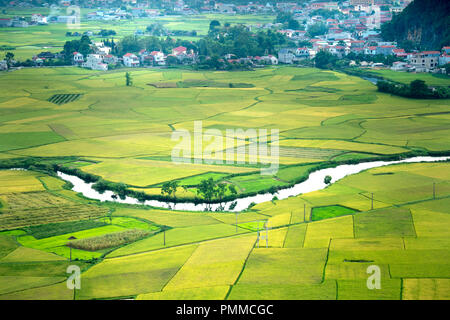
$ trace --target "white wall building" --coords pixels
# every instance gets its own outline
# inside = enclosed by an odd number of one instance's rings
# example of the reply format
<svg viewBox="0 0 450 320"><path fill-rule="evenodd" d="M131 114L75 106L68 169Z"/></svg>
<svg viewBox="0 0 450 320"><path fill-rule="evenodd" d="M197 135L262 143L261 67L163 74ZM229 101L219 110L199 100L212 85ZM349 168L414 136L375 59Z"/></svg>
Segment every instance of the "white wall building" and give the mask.
<svg viewBox="0 0 450 320"><path fill-rule="evenodd" d="M102 56L97 54L88 54L86 60L82 65L83 67L88 68L93 70L97 70L104 71L108 70L108 65L102 62Z"/></svg>
<svg viewBox="0 0 450 320"><path fill-rule="evenodd" d="M127 67L138 67L140 63L139 59L136 55L131 53L128 53L123 56L123 64Z"/></svg>

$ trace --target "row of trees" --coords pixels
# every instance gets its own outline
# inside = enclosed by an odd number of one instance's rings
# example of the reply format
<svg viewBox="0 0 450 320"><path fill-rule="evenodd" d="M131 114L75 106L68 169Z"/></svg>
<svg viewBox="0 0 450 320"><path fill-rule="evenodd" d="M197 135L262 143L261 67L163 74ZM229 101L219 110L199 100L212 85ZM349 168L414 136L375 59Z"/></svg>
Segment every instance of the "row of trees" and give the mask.
<svg viewBox="0 0 450 320"><path fill-rule="evenodd" d="M406 84L394 83L382 80L377 82L378 91L392 94L410 98L427 99L445 99L450 98L450 90L444 87L430 88L426 85L425 81L417 79L413 81L408 85Z"/></svg>

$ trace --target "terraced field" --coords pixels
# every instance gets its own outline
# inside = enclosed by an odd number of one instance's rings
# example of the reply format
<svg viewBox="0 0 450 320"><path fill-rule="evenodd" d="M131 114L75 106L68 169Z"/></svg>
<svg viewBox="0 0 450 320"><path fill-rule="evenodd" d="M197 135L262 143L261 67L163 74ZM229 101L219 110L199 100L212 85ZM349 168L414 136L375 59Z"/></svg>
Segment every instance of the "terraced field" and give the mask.
<svg viewBox="0 0 450 320"><path fill-rule="evenodd" d="M450 164L444 162L393 165L369 170L343 179L322 190L282 200L273 199L238 214L223 212L185 212L89 200L68 189L60 179L43 173L42 167L34 167L29 171L0 171L0 299L73 299L73 292L65 287L67 265L78 264L82 270L82 289L76 293L76 299L121 298L154 299L450 299L449 246ZM184 70L131 69L134 85L125 87L124 70L99 73L76 68L28 69L2 74L0 85L6 89L0 99L0 164L29 158L46 167L58 164L100 176L107 181L120 182L130 189L157 195L166 181L179 181L178 198L196 198L199 183L206 178L235 186L239 195L256 193L275 187L283 187L304 179L310 171L331 161L370 159L428 151L446 152L450 149L449 104L446 100L410 100L379 93L370 82L338 73L305 68L274 67L248 72L199 72ZM193 130L195 120L202 120L203 130L250 129L280 129L278 144L280 148L280 168L274 175L260 175L261 163L251 164L208 163L176 164L171 161L171 151L177 142L170 138L175 129ZM370 264L380 266L382 290L367 289L367 268ZM48 101L56 95L69 95L80 94L78 98L59 105ZM181 81L202 86L159 88L148 83L177 83ZM101 246L70 249L67 245L71 236L82 242ZM248 142L243 139L231 147L224 142L222 150L238 150ZM230 83L245 83L253 86L224 86ZM124 237L134 230L138 230L134 237Z"/></svg>

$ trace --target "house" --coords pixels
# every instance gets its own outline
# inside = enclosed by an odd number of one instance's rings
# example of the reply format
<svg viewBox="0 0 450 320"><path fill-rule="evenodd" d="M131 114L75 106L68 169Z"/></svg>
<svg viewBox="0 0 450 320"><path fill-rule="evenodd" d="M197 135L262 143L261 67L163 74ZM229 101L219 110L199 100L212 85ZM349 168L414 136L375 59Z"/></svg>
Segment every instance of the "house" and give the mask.
<svg viewBox="0 0 450 320"><path fill-rule="evenodd" d="M392 53L396 56L402 58L406 58L408 55L405 51L404 49L393 49Z"/></svg>
<svg viewBox="0 0 450 320"><path fill-rule="evenodd" d="M446 64L450 63L450 54L444 53L439 57L439 65L442 66L446 65Z"/></svg>
<svg viewBox="0 0 450 320"><path fill-rule="evenodd" d="M110 54L112 48L107 46L102 42L98 42L94 43L94 49L97 54L101 54L101 55L105 56L109 54Z"/></svg>
<svg viewBox="0 0 450 320"><path fill-rule="evenodd" d="M12 25L12 19L6 18L0 18L0 27L11 27Z"/></svg>
<svg viewBox="0 0 450 320"><path fill-rule="evenodd" d="M288 64L292 64L294 60L295 56L296 49L292 48L282 48L284 49L280 49L278 53L278 59L280 63Z"/></svg>
<svg viewBox="0 0 450 320"><path fill-rule="evenodd" d="M377 46L376 50L376 54L381 54L385 56L394 54L393 53L393 50L396 49L396 46L392 45L380 45L382 46Z"/></svg>
<svg viewBox="0 0 450 320"><path fill-rule="evenodd" d="M377 50L375 49L378 47L374 46L370 46L365 48L364 49L364 53L367 55L376 55Z"/></svg>
<svg viewBox="0 0 450 320"><path fill-rule="evenodd" d="M338 45L332 47L330 47L329 50L330 53L339 57L340 58L341 58L346 55L346 47Z"/></svg>
<svg viewBox="0 0 450 320"><path fill-rule="evenodd" d="M398 62L394 62L391 68L391 70L396 71L407 71L411 66L409 65L405 62L397 61Z"/></svg>
<svg viewBox="0 0 450 320"><path fill-rule="evenodd" d="M12 23L12 27L19 27L24 28L29 26L28 22L25 22L27 21L16 19L18 20L13 20Z"/></svg>
<svg viewBox="0 0 450 320"><path fill-rule="evenodd" d="M56 55L54 53L50 52L42 52L38 54L37 57L45 60L48 59L52 59L56 58Z"/></svg>
<svg viewBox="0 0 450 320"><path fill-rule="evenodd" d="M128 67L138 67L140 64L139 58L134 54L130 53L128 53L123 56L123 64Z"/></svg>
<svg viewBox="0 0 450 320"><path fill-rule="evenodd" d="M80 65L84 63L84 58L83 54L82 54L78 52L73 52L73 56L72 63L75 65Z"/></svg>
<svg viewBox="0 0 450 320"><path fill-rule="evenodd" d="M154 51L149 54L152 56L153 56L154 62L155 64L160 65L165 65L165 58L164 53L163 53L159 51Z"/></svg>
<svg viewBox="0 0 450 320"><path fill-rule="evenodd" d="M31 22L37 24L47 24L47 18L44 16L40 14L32 14L31 18Z"/></svg>
<svg viewBox="0 0 450 320"><path fill-rule="evenodd" d="M450 53L450 46L446 46L442 48L442 50L445 54L449 55Z"/></svg>
<svg viewBox="0 0 450 320"><path fill-rule="evenodd" d="M424 51L414 54L411 59L411 64L415 67L417 72L427 72L439 66L439 60L440 52L438 51Z"/></svg>
<svg viewBox="0 0 450 320"><path fill-rule="evenodd" d="M277 65L278 64L278 60L275 56L271 55L269 55L261 57L260 61L264 63L265 64Z"/></svg>
<svg viewBox="0 0 450 320"><path fill-rule="evenodd" d="M88 56L87 54L86 63L85 61L82 65L82 67L87 68L94 70L97 70L104 71L108 70L108 65L104 63L103 62L102 56L98 54L89 54Z"/></svg>
<svg viewBox="0 0 450 320"><path fill-rule="evenodd" d="M0 60L0 70L3 71L8 69L7 61L5 60Z"/></svg>
<svg viewBox="0 0 450 320"><path fill-rule="evenodd" d="M176 56L184 54L186 54L187 50L187 48L183 46L178 46L180 47L177 47L172 50L172 54Z"/></svg>
<svg viewBox="0 0 450 320"><path fill-rule="evenodd" d="M32 59L35 64L35 66L41 66L45 63L44 62L45 59L37 57L38 56L33 56L33 58Z"/></svg>
<svg viewBox="0 0 450 320"><path fill-rule="evenodd" d="M297 48L295 52L295 55L298 60L305 59L310 57L309 49L305 47L300 47L302 48Z"/></svg>
<svg viewBox="0 0 450 320"><path fill-rule="evenodd" d="M115 56L110 54L107 55L103 57L103 62L109 65L110 64L117 64L118 60L119 59Z"/></svg>

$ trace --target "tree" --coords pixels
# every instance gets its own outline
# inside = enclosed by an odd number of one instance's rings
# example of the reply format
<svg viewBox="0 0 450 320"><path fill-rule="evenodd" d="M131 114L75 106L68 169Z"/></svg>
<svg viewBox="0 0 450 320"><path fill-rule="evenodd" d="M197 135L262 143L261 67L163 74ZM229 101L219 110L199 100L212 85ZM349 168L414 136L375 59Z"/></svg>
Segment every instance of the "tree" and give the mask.
<svg viewBox="0 0 450 320"><path fill-rule="evenodd" d="M7 52L5 57L8 65L8 67L10 67L12 63L12 61L14 57L14 53L10 52Z"/></svg>
<svg viewBox="0 0 450 320"><path fill-rule="evenodd" d="M326 177L325 175L324 182L324 183L328 185L329 184L331 183L332 177L328 175Z"/></svg>
<svg viewBox="0 0 450 320"><path fill-rule="evenodd" d="M331 69L336 61L336 57L335 57L330 53L326 51L319 51L316 55L314 59L316 68L327 69Z"/></svg>
<svg viewBox="0 0 450 320"><path fill-rule="evenodd" d="M219 21L217 20L212 20L210 23L209 29L210 33L211 31L215 31L219 28L220 28L221 25Z"/></svg>
<svg viewBox="0 0 450 320"><path fill-rule="evenodd" d="M133 82L131 76L129 72L126 72L125 76L126 80L126 86L132 86Z"/></svg>
<svg viewBox="0 0 450 320"><path fill-rule="evenodd" d="M198 194L203 196L204 199L208 202L210 202L213 198L215 194L215 184L213 178L209 178L201 181L197 188L197 192Z"/></svg>
<svg viewBox="0 0 450 320"><path fill-rule="evenodd" d="M161 194L166 194L170 197L172 194L173 196L173 197L176 201L176 193L178 186L178 181L170 181L163 184L161 190Z"/></svg>
<svg viewBox="0 0 450 320"><path fill-rule="evenodd" d="M288 28L291 29L296 30L300 29L300 25L298 21L294 19L292 19L288 21Z"/></svg>
<svg viewBox="0 0 450 320"><path fill-rule="evenodd" d="M316 36L322 35L326 33L328 29L327 28L325 24L321 22L319 22L309 26L307 32L309 36L309 37L313 38Z"/></svg>
<svg viewBox="0 0 450 320"><path fill-rule="evenodd" d="M178 64L178 59L176 57L169 55L168 57L167 55L166 64L169 66L173 66L177 64Z"/></svg>
<svg viewBox="0 0 450 320"><path fill-rule="evenodd" d="M417 79L417 80L412 81L410 84L411 96L418 98L420 98L425 97L429 95L429 91L428 87L425 83L425 81Z"/></svg>

